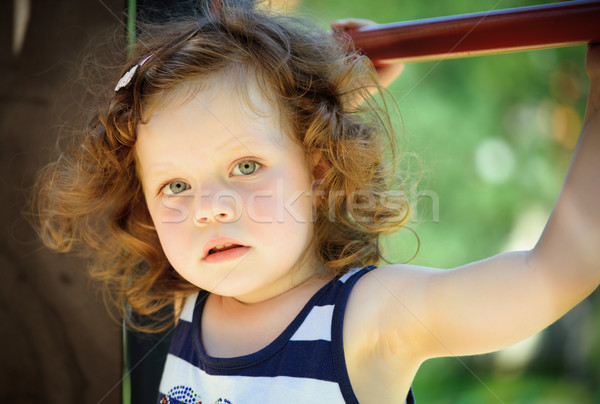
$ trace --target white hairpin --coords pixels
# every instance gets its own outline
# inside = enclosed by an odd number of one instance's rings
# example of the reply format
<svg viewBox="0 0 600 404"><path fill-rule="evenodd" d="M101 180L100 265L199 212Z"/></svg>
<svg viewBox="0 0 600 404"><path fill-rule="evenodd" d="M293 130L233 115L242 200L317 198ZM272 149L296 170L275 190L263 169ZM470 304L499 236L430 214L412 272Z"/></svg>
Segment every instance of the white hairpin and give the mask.
<svg viewBox="0 0 600 404"><path fill-rule="evenodd" d="M135 75L139 67L143 66L143 65L149 58L153 56L153 54L152 54L143 59L142 61L135 65L121 77L117 84L115 88L115 92L119 91L119 90L128 86Z"/></svg>

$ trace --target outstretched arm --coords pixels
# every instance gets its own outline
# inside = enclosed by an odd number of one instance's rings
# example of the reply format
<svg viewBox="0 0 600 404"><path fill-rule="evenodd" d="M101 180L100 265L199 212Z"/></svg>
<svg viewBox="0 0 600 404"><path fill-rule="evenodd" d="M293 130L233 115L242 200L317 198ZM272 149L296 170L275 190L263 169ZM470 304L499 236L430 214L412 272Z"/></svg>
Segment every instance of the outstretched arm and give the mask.
<svg viewBox="0 0 600 404"><path fill-rule="evenodd" d="M586 67L591 83L583 126L564 184L550 218L539 241L529 255L529 266L545 272L552 278L557 295L563 295L565 306L560 308L565 311L588 295L597 287L600 277L600 44L588 46L588 53L586 59Z"/></svg>
<svg viewBox="0 0 600 404"><path fill-rule="evenodd" d="M403 265L383 267L363 282L362 289L379 298L375 304L358 310L368 310L378 324L386 324L376 337L369 339L417 363L431 357L478 354L493 351L513 344L539 331L555 321L592 292L600 282L600 46L589 46L586 67L591 80L591 86L585 120L563 187L543 233L533 250L506 253L450 270L439 270Z"/></svg>

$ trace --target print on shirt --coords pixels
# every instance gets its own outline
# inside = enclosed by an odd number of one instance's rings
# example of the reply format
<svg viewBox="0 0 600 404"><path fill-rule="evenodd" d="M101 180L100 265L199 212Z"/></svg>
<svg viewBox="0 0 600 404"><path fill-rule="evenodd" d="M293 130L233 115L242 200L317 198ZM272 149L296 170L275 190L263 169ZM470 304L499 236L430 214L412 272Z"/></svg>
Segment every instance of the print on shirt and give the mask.
<svg viewBox="0 0 600 404"><path fill-rule="evenodd" d="M202 404L200 396L193 391L192 388L181 385L180 386L176 386L169 390L165 397L164 396L159 404Z"/></svg>

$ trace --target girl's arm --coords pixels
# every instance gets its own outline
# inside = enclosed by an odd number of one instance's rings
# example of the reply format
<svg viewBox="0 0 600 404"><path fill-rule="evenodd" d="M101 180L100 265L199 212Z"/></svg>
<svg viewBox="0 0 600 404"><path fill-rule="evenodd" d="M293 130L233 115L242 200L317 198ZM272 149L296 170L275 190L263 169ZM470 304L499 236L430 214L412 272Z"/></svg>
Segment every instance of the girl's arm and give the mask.
<svg viewBox="0 0 600 404"><path fill-rule="evenodd" d="M515 343L543 329L556 320L591 293L600 284L600 46L589 46L586 64L591 86L584 123L567 176L551 216L539 241L532 250L506 253L450 270L441 270L403 265L382 267L370 274L358 285L357 298L350 301L348 306L364 316L371 315L374 331L367 331L363 340L378 346L374 352L393 352L416 364L432 357L478 354L497 350ZM366 296L376 296L376 300L364 304Z"/></svg>

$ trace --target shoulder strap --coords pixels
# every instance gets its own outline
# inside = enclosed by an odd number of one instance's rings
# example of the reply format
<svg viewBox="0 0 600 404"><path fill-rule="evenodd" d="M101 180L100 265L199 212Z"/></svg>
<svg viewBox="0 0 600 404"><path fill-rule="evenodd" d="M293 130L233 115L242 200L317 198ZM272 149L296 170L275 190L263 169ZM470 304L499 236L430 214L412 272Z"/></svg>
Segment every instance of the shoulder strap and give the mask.
<svg viewBox="0 0 600 404"><path fill-rule="evenodd" d="M359 404L351 385L345 361L345 355L343 347L343 322L346 308L349 297L353 288L361 277L377 267L369 266L356 271L342 276L338 282L344 283L337 296L336 303L332 323L332 350L335 373L343 396L346 403ZM414 399L412 389L410 389L406 399L405 404L414 404Z"/></svg>

